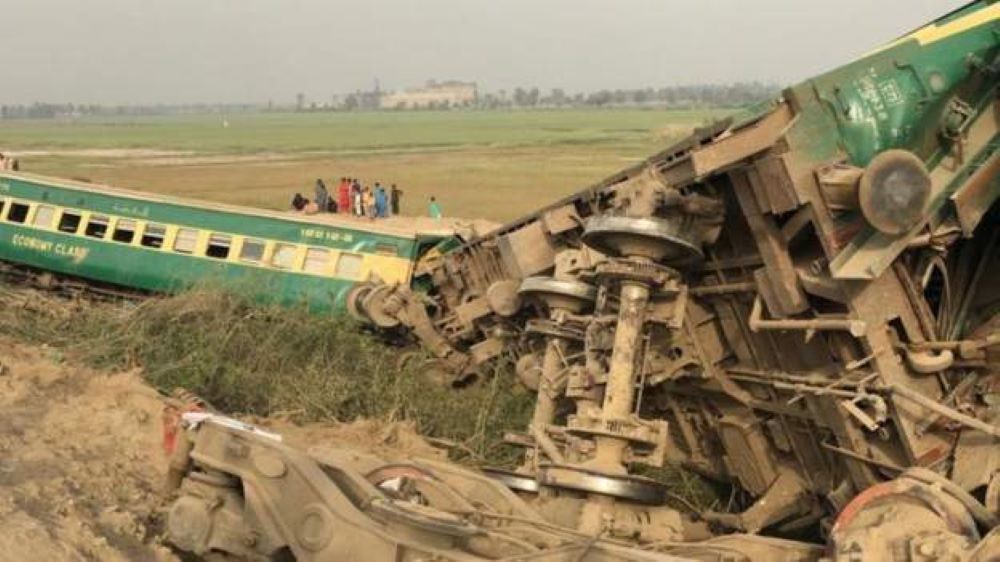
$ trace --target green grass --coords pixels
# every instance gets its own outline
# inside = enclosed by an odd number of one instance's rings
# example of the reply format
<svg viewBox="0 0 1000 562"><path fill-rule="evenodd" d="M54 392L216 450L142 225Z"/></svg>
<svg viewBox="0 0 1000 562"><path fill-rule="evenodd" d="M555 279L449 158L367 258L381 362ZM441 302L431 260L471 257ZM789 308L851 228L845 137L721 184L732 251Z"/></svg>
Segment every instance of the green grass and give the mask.
<svg viewBox="0 0 1000 562"><path fill-rule="evenodd" d="M388 347L366 334L347 317L309 314L306 309L256 305L244 298L205 289L173 297L151 299L139 304L71 301L49 294L0 286L0 333L31 343L49 346L73 361L104 370L120 370L140 366L147 381L165 393L181 387L198 395L226 413L262 416L293 412L293 421L351 421L357 419L412 421L423 435L447 439L461 444L453 451L457 460L476 463L507 464L517 457L517 451L501 443L503 431L525 427L533 405L532 395L510 384L510 377L496 377L486 383L458 390L432 382L419 368L420 362L398 366L399 348Z"/></svg>
<svg viewBox="0 0 1000 562"><path fill-rule="evenodd" d="M136 148L191 151L203 153L405 150L450 148L614 144L642 145L654 141L664 128L694 126L724 113L716 110L627 110L571 110L443 112L274 113L161 117L85 118L73 120L32 121L0 121L0 145L18 149L93 149Z"/></svg>
<svg viewBox="0 0 1000 562"><path fill-rule="evenodd" d="M404 189L403 214L425 215L428 197L437 196L447 215L507 222L597 181L667 146L695 127L725 115L727 110L616 110L318 113L304 114L252 114L229 116L230 127L222 128L220 116L187 116L157 118L87 119L76 121L0 121L0 148L23 153L21 169L54 176L83 179L135 189L275 209L286 209L294 192L310 193L317 176L334 183L339 176L359 177L366 183L397 183ZM191 152L182 155L135 153L131 149ZM78 152L97 148L106 152Z"/></svg>

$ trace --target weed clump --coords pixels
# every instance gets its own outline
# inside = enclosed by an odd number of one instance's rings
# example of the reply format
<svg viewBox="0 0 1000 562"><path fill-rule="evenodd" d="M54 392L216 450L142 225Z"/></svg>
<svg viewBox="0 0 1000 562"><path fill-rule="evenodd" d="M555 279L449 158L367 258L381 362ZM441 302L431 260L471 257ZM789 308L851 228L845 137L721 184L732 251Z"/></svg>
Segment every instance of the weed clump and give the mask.
<svg viewBox="0 0 1000 562"><path fill-rule="evenodd" d="M506 464L517 453L501 443L502 431L525 426L532 408L533 398L497 376L459 391L429 380L414 360L400 366L399 349L385 346L343 315L316 315L303 308L262 305L229 293L202 290L135 303L95 303L83 300L69 301L29 291L5 290L0 295L4 304L0 312L0 333L54 347L94 368L123 369L141 366L149 383L167 392L180 386L194 392L224 412L265 416L282 414L298 421L351 421L359 418L414 421L422 434L456 442L457 460Z"/></svg>

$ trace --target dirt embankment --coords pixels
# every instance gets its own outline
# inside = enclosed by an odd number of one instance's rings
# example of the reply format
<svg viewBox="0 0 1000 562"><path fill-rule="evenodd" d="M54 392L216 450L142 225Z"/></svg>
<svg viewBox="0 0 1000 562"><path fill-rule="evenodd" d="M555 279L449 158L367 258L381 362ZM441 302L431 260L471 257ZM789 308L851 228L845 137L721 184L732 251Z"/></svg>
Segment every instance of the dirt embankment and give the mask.
<svg viewBox="0 0 1000 562"><path fill-rule="evenodd" d="M161 417L164 404L157 392L145 383L140 372L107 373L80 367L52 348L25 345L0 336L0 558L0 562L45 561L180 562L180 558L162 543L161 531L166 502L160 491L166 463L161 446ZM440 456L442 452L417 435L412 425L361 420L348 424L311 424L300 426L281 419L254 418L245 420L282 434L287 443L301 448L343 446L391 456Z"/></svg>
<svg viewBox="0 0 1000 562"><path fill-rule="evenodd" d="M156 539L161 515L159 489L165 464L160 448L160 420L162 404L155 391L145 385L135 371L109 375L75 367L48 348L34 348L0 339L0 360L4 364L0 380L0 559L4 561L174 561L179 560Z"/></svg>

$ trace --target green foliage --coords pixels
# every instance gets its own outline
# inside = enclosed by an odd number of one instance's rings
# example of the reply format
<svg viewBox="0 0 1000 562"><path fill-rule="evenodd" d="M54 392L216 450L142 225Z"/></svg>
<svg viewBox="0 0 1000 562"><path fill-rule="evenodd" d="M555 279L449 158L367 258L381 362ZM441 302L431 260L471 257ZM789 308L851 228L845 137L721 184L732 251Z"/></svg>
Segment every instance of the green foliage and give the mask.
<svg viewBox="0 0 1000 562"><path fill-rule="evenodd" d="M140 365L149 382L166 393L180 386L193 392L224 412L265 416L280 412L300 421L372 419L414 421L422 434L457 442L456 457L473 462L506 463L515 453L500 442L504 431L525 426L534 400L501 376L461 390L447 388L428 379L419 369L420 361L411 361L408 367L397 367L400 349L386 347L345 317L312 315L304 308L292 309L254 304L231 294L202 290L170 298L155 298L136 305L64 300L31 292L8 291L1 295L0 332L17 338L52 346L96 369L125 369Z"/></svg>

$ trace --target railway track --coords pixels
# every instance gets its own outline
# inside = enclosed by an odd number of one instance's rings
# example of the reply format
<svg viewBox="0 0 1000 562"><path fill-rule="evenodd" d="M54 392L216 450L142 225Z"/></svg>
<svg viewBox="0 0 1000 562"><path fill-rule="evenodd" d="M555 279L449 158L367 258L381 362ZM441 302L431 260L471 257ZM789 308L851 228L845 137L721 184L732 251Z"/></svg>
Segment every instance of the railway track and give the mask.
<svg viewBox="0 0 1000 562"><path fill-rule="evenodd" d="M0 282L9 285L31 288L69 299L85 298L90 300L102 302L118 302L125 301L138 303L161 295L156 293L112 285L82 278L57 273L21 264L0 260Z"/></svg>

